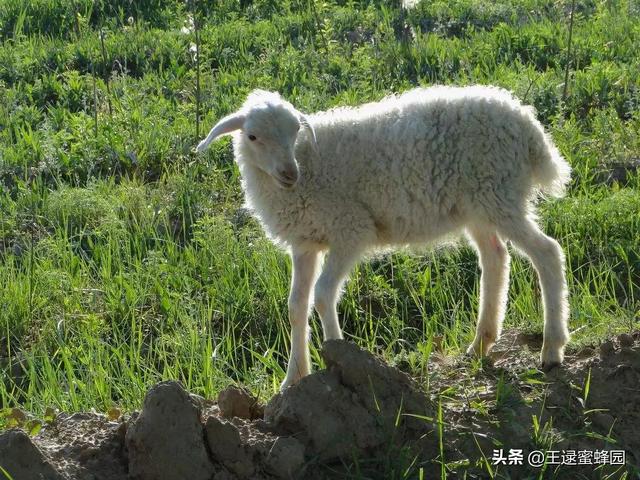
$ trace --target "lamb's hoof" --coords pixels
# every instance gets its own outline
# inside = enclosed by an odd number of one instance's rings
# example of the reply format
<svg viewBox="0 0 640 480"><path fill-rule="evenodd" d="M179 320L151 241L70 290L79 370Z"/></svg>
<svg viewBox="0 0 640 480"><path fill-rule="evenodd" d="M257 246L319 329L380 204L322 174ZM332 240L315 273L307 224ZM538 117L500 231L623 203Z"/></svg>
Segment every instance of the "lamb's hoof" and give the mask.
<svg viewBox="0 0 640 480"><path fill-rule="evenodd" d="M552 362L554 361L544 362L544 360L541 364L541 370L546 373L547 373L554 369L555 368L560 367L562 363L560 362Z"/></svg>
<svg viewBox="0 0 640 480"><path fill-rule="evenodd" d="M310 373L305 373L307 374L303 375L297 374L299 375L286 376L283 382L282 382L280 386L280 390L281 392L290 387L295 385L305 376L309 374Z"/></svg>
<svg viewBox="0 0 640 480"><path fill-rule="evenodd" d="M554 349L546 348L543 346L541 354L541 368L543 372L548 372L559 366L563 363L564 358L563 349Z"/></svg>
<svg viewBox="0 0 640 480"><path fill-rule="evenodd" d="M465 355L469 357L476 357L478 358L487 357L493 345L493 342L486 347L479 342L474 341L468 348Z"/></svg>
<svg viewBox="0 0 640 480"><path fill-rule="evenodd" d="M464 356L472 358L481 356L481 352L480 354L476 349L472 343L467 349Z"/></svg>
<svg viewBox="0 0 640 480"><path fill-rule="evenodd" d="M280 388L280 392L282 392L288 388L296 384L299 380L292 380L286 379L281 383Z"/></svg>

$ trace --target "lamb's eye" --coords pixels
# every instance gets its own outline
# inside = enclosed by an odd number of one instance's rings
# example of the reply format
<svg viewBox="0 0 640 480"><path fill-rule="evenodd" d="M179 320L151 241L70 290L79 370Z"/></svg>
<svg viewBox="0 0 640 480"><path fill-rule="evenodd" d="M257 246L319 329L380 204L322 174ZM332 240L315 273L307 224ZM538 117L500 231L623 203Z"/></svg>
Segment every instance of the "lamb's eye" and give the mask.
<svg viewBox="0 0 640 480"><path fill-rule="evenodd" d="M249 140L254 141L256 140L256 136L251 134L249 135L248 136Z"/></svg>

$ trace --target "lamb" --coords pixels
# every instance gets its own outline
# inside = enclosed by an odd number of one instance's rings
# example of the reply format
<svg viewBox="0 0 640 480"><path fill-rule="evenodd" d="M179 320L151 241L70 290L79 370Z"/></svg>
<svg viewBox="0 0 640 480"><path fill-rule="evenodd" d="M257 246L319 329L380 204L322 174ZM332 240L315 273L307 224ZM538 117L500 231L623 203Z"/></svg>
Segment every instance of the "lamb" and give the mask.
<svg viewBox="0 0 640 480"><path fill-rule="evenodd" d="M289 250L292 260L292 279L288 303L291 332L291 352L282 388L292 385L310 373L308 316L313 302L321 320L325 340L343 338L336 309L343 283L354 265L364 254L406 246L431 244L464 233L478 252L481 269L479 312L475 337L468 349L469 354L486 355L499 336L505 314L510 264L507 240L528 257L538 273L544 306L544 339L541 354L542 369L547 370L563 362L565 344L569 341L567 292L563 252L558 242L544 234L536 222L534 200L541 194L560 197L570 178L570 168L535 117L533 107L524 106L503 88L479 86L459 87L419 88L372 103L304 115L276 93L258 90L251 93L238 111L220 120L196 149L201 153L215 138L232 133L235 157L239 167L247 205L272 240Z"/></svg>

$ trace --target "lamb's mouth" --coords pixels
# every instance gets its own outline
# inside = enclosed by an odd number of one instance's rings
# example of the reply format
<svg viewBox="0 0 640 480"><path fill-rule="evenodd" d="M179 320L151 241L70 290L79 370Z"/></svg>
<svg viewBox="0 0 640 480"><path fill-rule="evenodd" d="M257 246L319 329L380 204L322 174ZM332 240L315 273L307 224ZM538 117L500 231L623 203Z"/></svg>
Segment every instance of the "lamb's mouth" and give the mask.
<svg viewBox="0 0 640 480"><path fill-rule="evenodd" d="M273 177L279 187L286 190L291 190L296 185L297 181L297 179L295 180L291 180L275 176Z"/></svg>

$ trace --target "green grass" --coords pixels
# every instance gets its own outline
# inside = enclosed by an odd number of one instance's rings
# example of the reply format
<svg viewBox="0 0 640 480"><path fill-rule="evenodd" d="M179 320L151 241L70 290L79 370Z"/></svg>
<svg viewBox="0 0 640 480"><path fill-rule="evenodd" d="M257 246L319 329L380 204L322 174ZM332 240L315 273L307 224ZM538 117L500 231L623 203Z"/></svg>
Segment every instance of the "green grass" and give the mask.
<svg viewBox="0 0 640 480"><path fill-rule="evenodd" d="M640 158L640 8L636 1L577 2L568 98L562 101L569 3L542 0L423 2L406 14L394 2L269 0L182 3L175 0L137 2L0 0L0 378L0 401L3 408L18 406L41 416L46 408L107 411L110 407L137 408L147 387L162 379L179 379L194 392L211 397L228 382L240 382L268 398L279 386L289 348L286 303L290 266L286 255L271 245L245 210L229 143L219 141L206 156L195 157L196 65L188 16L195 14L201 22L201 77L202 129L238 106L251 88L277 89L303 111L364 102L417 85L482 83L505 86L533 105L575 171L567 199L544 203L540 212L545 229L562 243L567 256L574 349L615 332L637 330L640 307L640 175L629 167L624 177L607 175L617 166L631 165ZM423 369L435 337L449 354L459 353L472 338L477 306L479 269L470 247L413 253L403 252L362 263L351 277L339 307L346 336L393 361L405 357ZM540 332L542 314L536 276L526 260L514 259L506 325ZM320 323L313 319L313 345L320 346Z"/></svg>

